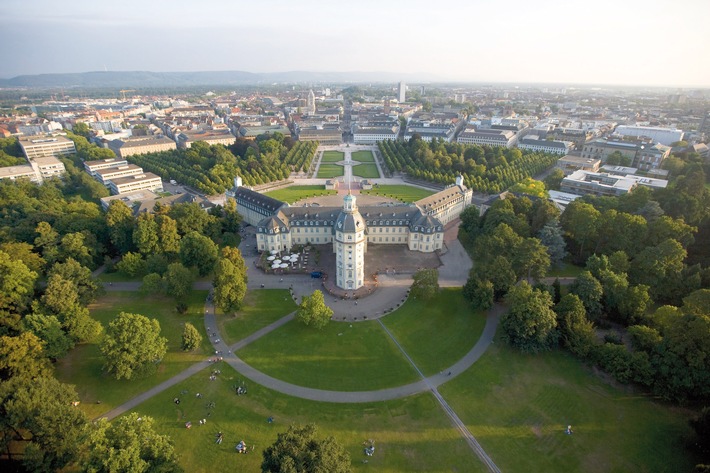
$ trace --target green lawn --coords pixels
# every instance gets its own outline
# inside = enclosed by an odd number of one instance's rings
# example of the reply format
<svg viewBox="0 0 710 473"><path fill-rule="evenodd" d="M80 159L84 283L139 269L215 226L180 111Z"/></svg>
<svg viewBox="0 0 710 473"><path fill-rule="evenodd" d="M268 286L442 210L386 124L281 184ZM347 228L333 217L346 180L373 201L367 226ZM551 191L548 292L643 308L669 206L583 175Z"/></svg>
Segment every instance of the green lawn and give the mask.
<svg viewBox="0 0 710 473"><path fill-rule="evenodd" d="M555 265L551 266L548 277L576 277L586 269L583 267L577 266L564 262L559 265Z"/></svg>
<svg viewBox="0 0 710 473"><path fill-rule="evenodd" d="M374 163L375 159L373 153L370 151L354 151L351 155L352 160L364 163L369 162Z"/></svg>
<svg viewBox="0 0 710 473"><path fill-rule="evenodd" d="M171 437L180 456L180 463L186 472L251 472L260 471L263 450L274 442L278 433L285 431L291 423L303 424L315 421L319 429L319 437L334 436L351 454L353 471L375 471L385 473L399 473L407 471L446 472L485 472L484 468L463 440L430 394L421 394L398 400L369 404L318 403L281 394L247 381L248 395L235 396L233 387L244 380L224 362L213 367L222 371L215 382L208 381L209 369L197 374L138 406L134 411L154 417L158 431ZM376 451L373 457L365 457L362 444L367 439L375 440ZM235 445L243 439L253 451L246 455L235 453ZM224 440L220 445L215 444L216 432L223 432ZM207 402L215 402L215 408L207 409ZM207 425L201 426L197 421L207 418ZM182 401L178 406L172 402L176 396ZM193 422L190 430L184 428L187 421ZM266 420L269 416L275 419L270 425ZM201 399L195 397L199 391Z"/></svg>
<svg viewBox="0 0 710 473"><path fill-rule="evenodd" d="M338 192L334 190L327 190L321 185L306 185L304 186L292 186L265 193L268 196L284 202L293 203L305 198L326 195L333 195Z"/></svg>
<svg viewBox="0 0 710 473"><path fill-rule="evenodd" d="M356 166L352 166L352 171L353 175L365 178L379 178L380 176L379 172L377 168L376 164L372 163L373 164L361 164Z"/></svg>
<svg viewBox="0 0 710 473"><path fill-rule="evenodd" d="M240 340L292 312L297 308L287 289L261 289L249 291L246 296L241 310L234 316L220 315L218 320L220 331L226 342L230 344Z"/></svg>
<svg viewBox="0 0 710 473"><path fill-rule="evenodd" d="M344 153L337 151L324 151L322 156L321 163L332 163L342 161L344 160Z"/></svg>
<svg viewBox="0 0 710 473"><path fill-rule="evenodd" d="M342 176L344 174L344 170L343 166L335 164L320 164L318 171L317 178L329 178Z"/></svg>
<svg viewBox="0 0 710 473"><path fill-rule="evenodd" d="M393 334L425 375L433 375L459 361L475 344L480 337L486 322L485 314L479 311L473 311L470 305L463 297L461 288L443 288L435 298L427 302L411 298L399 309L381 320Z"/></svg>
<svg viewBox="0 0 710 473"><path fill-rule="evenodd" d="M573 357L565 352L523 355L513 350L497 339L479 361L465 373L438 389L503 472L670 472L691 471L695 463L684 447L681 437L689 434L688 414L679 409L667 407L639 395L609 386ZM563 432L568 424L572 425L573 435L567 435Z"/></svg>
<svg viewBox="0 0 710 473"><path fill-rule="evenodd" d="M406 185L378 185L371 190L360 191L362 194L379 195L393 198L401 201L407 203L415 202L434 193L434 191ZM353 168L353 173L359 166Z"/></svg>
<svg viewBox="0 0 710 473"><path fill-rule="evenodd" d="M417 381L418 375L376 321L354 323L332 322L321 330L313 329L294 320L238 351L238 355L248 364L276 378L306 387L343 391L356 391L388 388Z"/></svg>
<svg viewBox="0 0 710 473"><path fill-rule="evenodd" d="M204 328L204 303L207 291L193 291L188 300L189 310L182 316L175 311L175 301L171 298L152 295L144 296L137 292L111 292L101 297L90 307L91 315L106 327L121 311L136 313L159 320L161 328L161 335L168 339L168 352L160 365L157 373L147 378L132 380L116 380L102 372L103 359L98 344L80 344L56 364L56 377L63 382L76 385L82 409L92 418L105 412L182 371L196 362L203 361L210 351L208 338ZM203 336L202 348L194 352L182 352L181 347L182 327L183 322L191 322Z"/></svg>

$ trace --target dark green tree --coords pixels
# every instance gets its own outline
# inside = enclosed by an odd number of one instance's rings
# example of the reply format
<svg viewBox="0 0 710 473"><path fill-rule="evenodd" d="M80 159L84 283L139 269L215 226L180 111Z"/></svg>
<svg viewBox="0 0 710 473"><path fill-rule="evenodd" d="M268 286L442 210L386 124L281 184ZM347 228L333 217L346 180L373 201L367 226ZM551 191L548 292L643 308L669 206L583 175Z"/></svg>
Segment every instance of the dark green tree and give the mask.
<svg viewBox="0 0 710 473"><path fill-rule="evenodd" d="M120 254L124 254L133 248L133 237L134 217L130 209L121 200L115 200L111 202L106 213L106 221L109 231L110 238L113 245L118 250Z"/></svg>
<svg viewBox="0 0 710 473"><path fill-rule="evenodd" d="M163 277L166 293L180 301L188 295L192 289L192 285L194 281L194 274L187 268L179 263L173 263L168 266L168 270Z"/></svg>
<svg viewBox="0 0 710 473"><path fill-rule="evenodd" d="M584 305L580 299L575 294L566 294L554 308L557 315L557 321L562 345L576 355L586 359L595 343L595 333L592 323L587 319Z"/></svg>
<svg viewBox="0 0 710 473"><path fill-rule="evenodd" d="M131 379L137 376L145 376L155 371L156 366L163 358L167 351L167 340L160 336L160 323L154 319L149 319L143 315L121 312L109 325L106 331L106 335L100 346L101 351L105 359L104 368L117 379Z"/></svg>
<svg viewBox="0 0 710 473"><path fill-rule="evenodd" d="M184 236L180 243L180 261L187 267L196 267L200 276L204 276L212 272L217 261L219 252L216 244L209 238L193 231Z"/></svg>
<svg viewBox="0 0 710 473"><path fill-rule="evenodd" d="M322 439L317 439L317 428L313 423L303 426L291 425L286 432L278 434L276 442L264 450L261 471L265 473L326 473L349 473L351 469L351 462L350 455L340 443L333 437Z"/></svg>
<svg viewBox="0 0 710 473"><path fill-rule="evenodd" d="M556 341L555 330L557 325L556 314L552 309L553 303L550 294L531 287L527 282L524 281L510 289L505 299L510 309L501 319L501 326L504 332L504 337L508 343L523 352L532 353L550 349Z"/></svg>
<svg viewBox="0 0 710 473"><path fill-rule="evenodd" d="M416 272L413 277L413 283L411 287L411 296L424 300L429 300L436 296L439 290L438 278L439 274L437 269L424 269Z"/></svg>
<svg viewBox="0 0 710 473"><path fill-rule="evenodd" d="M80 442L87 422L82 411L73 405L79 398L73 387L59 382L50 376L31 377L27 376L17 376L8 381L0 382L0 423L2 431L2 443L3 451L10 451L10 443L24 444L23 464L27 471L40 472L52 472L61 470L75 462L78 458Z"/></svg>
<svg viewBox="0 0 710 473"><path fill-rule="evenodd" d="M584 271L579 275L575 281L569 288L569 292L578 296L582 302L590 319L595 320L601 316L602 308L601 301L603 294L603 288L599 281L588 271Z"/></svg>

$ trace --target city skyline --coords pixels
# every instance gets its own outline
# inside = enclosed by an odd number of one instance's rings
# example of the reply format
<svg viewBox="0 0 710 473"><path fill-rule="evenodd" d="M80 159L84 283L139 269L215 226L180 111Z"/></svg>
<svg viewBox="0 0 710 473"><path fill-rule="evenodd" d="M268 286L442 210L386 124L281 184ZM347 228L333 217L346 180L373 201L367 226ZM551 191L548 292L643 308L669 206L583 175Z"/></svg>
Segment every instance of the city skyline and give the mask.
<svg viewBox="0 0 710 473"><path fill-rule="evenodd" d="M710 16L710 1L682 0L675 3L601 0L587 6L567 6L547 0L534 3L512 0L504 4L476 1L452 8L432 8L431 2L416 1L384 3L366 0L350 6L315 0L296 2L269 0L262 2L228 2L216 0L181 7L164 1L146 2L127 0L117 5L82 1L59 3L40 0L29 2L10 0L0 3L0 38L7 47L2 50L3 78L35 74L98 71L245 71L259 73L292 71L335 72L355 71L401 73L405 82L418 73L440 82L471 82L593 84L629 86L710 87L710 63L702 60L710 35L701 20Z"/></svg>

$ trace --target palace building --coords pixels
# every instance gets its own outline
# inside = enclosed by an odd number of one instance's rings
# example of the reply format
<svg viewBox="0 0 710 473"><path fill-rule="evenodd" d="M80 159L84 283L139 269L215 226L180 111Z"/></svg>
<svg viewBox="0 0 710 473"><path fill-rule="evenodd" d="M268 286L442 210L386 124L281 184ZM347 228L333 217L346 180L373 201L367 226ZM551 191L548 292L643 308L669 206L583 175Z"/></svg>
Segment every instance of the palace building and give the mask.
<svg viewBox="0 0 710 473"><path fill-rule="evenodd" d="M235 186L227 195L235 198L238 210L245 222L256 227L257 247L259 251L288 252L294 245L321 244L332 244L336 259L336 285L342 289L355 290L364 285L364 257L369 244L406 245L410 251L433 252L442 249L444 237L444 225L457 217L471 202L472 190L465 187L462 177L457 177L456 184L412 204L394 204L357 207L355 196L349 193L344 198L343 207L295 207L241 186L241 179L235 178Z"/></svg>

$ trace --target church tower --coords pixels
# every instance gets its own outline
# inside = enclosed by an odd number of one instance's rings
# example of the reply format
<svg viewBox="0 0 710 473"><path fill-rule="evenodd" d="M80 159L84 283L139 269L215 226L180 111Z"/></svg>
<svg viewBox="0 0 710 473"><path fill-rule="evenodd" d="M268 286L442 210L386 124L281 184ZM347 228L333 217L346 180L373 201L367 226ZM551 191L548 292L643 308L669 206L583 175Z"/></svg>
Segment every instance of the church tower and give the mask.
<svg viewBox="0 0 710 473"><path fill-rule="evenodd" d="M367 249L366 225L357 208L355 196L348 193L344 198L343 208L337 218L333 227L334 236L333 241L336 258L336 286L345 290L356 290L364 285L364 255Z"/></svg>
<svg viewBox="0 0 710 473"><path fill-rule="evenodd" d="M307 100L307 110L309 115L315 115L316 110L315 97L313 90L311 89L309 92Z"/></svg>

